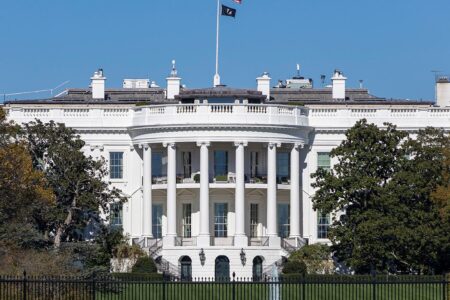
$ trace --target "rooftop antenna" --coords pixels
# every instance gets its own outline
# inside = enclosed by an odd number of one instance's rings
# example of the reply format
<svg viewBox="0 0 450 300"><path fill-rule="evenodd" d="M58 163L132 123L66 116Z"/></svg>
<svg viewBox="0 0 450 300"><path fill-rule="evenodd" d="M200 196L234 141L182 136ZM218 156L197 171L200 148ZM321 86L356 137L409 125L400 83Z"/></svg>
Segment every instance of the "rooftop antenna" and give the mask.
<svg viewBox="0 0 450 300"><path fill-rule="evenodd" d="M219 86L220 86L221 82L220 84L219 65L219 42L220 22L220 0L217 0L217 12L216 31L216 63L215 68L214 83L214 87Z"/></svg>
<svg viewBox="0 0 450 300"><path fill-rule="evenodd" d="M30 91L13 93L5 94L7 93L2 94L4 95L4 100L6 100L6 97L9 96L13 96L29 94L33 94L46 92L50 92L51 96L53 96L53 92L56 90L69 83L71 81L67 80L69 81L66 81L53 88L47 89Z"/></svg>

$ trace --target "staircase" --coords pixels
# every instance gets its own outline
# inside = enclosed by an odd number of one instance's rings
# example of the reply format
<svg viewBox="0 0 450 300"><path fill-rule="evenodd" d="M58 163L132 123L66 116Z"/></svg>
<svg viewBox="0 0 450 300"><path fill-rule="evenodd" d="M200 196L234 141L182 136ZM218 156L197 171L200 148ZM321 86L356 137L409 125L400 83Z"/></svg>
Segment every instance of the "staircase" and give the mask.
<svg viewBox="0 0 450 300"><path fill-rule="evenodd" d="M300 238L301 237L297 237L293 238L283 238L281 241L281 246L282 250L284 253L283 257L278 260L272 264L267 266L263 269L263 275L270 279L271 275L272 277L273 267L275 267L280 275L283 265L289 256L295 251L296 251L304 246L308 244L308 239Z"/></svg>
<svg viewBox="0 0 450 300"><path fill-rule="evenodd" d="M140 239L135 239L133 242L141 247L154 261L159 272L164 273L173 277L180 277L180 272L178 266L175 265L166 260L161 256L161 252L163 247L163 243L162 239L154 239L142 238Z"/></svg>

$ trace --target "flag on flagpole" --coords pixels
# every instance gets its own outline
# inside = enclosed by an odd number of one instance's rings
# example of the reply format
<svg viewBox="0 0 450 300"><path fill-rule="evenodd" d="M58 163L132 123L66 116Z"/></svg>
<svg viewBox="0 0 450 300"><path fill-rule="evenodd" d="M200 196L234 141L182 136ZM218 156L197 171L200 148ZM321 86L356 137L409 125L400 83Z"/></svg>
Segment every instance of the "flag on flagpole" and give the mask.
<svg viewBox="0 0 450 300"><path fill-rule="evenodd" d="M242 0L233 0L234 2L238 4L242 4Z"/></svg>
<svg viewBox="0 0 450 300"><path fill-rule="evenodd" d="M237 10L233 8L223 5L222 6L222 15L225 16L233 17L233 19L236 15Z"/></svg>

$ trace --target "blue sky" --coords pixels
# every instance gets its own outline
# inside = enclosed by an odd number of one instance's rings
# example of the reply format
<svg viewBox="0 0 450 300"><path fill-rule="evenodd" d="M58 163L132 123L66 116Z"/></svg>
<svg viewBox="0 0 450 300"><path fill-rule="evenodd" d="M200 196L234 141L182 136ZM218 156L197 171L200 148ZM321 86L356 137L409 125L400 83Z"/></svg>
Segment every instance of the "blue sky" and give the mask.
<svg viewBox="0 0 450 300"><path fill-rule="evenodd" d="M316 86L320 85L320 74L326 74L328 79L335 68L341 69L349 79L348 85L357 87L360 78L373 94L389 98L434 99L433 69L450 73L450 24L448 20L450 1L446 0L380 0L374 1L358 0L317 0L313 1L295 0L244 0L242 5L234 4L232 0L221 0L225 4L236 7L238 11L236 19L222 17L221 46L221 74L223 83L237 87L254 87L256 77L264 71L270 72L274 85L277 79L286 79L295 72L295 63L301 63L302 74L315 80ZM150 78L164 87L166 75L170 72L170 61L176 58L180 76L188 87L211 87L214 72L216 0L121 0L0 0L0 94L56 87L61 82L71 80L69 87L87 87L92 74L99 66L105 70L108 87L119 87L123 78L130 77Z"/></svg>

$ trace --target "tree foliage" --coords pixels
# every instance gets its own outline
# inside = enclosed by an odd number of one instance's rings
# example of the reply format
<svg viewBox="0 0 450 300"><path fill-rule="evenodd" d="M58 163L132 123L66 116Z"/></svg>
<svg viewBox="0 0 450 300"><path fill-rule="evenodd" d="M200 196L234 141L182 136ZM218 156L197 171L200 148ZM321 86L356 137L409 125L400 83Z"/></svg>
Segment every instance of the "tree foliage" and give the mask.
<svg viewBox="0 0 450 300"><path fill-rule="evenodd" d="M136 262L132 268L132 273L138 273L142 274L147 273L156 273L157 269L153 259L147 256L142 257L138 258Z"/></svg>
<svg viewBox="0 0 450 300"><path fill-rule="evenodd" d="M62 241L71 242L82 239L85 229L101 222L100 213L103 212L108 215L110 203L114 201L123 201L124 199L119 190L110 187L108 183L104 181L107 171L104 160L95 160L84 155L82 149L85 144L72 128L66 128L63 124L45 123L38 121L25 124L24 134L33 160L34 167L43 171L56 196L56 207L52 212L53 220L52 229L55 235L54 242L55 247L59 248Z"/></svg>
<svg viewBox="0 0 450 300"><path fill-rule="evenodd" d="M360 273L367 273L374 270L397 272L440 272L448 270L449 237L448 232L450 225L439 217L439 207L432 197L439 185L444 184L444 151L449 147L449 137L441 130L429 128L419 131L414 138L390 124L385 124L386 128L381 129L363 119L346 132L346 140L331 152L331 156L339 160L330 172L320 169L311 176L317 180L312 186L318 189L313 199L314 208L330 214L344 209L345 215L341 216L336 212L329 234L335 256L341 261Z"/></svg>
<svg viewBox="0 0 450 300"><path fill-rule="evenodd" d="M334 272L334 267L333 263L331 259L331 252L329 246L324 244L313 244L311 245L307 245L292 253L289 257L289 261L298 261L302 262L306 265L308 274L330 274Z"/></svg>

